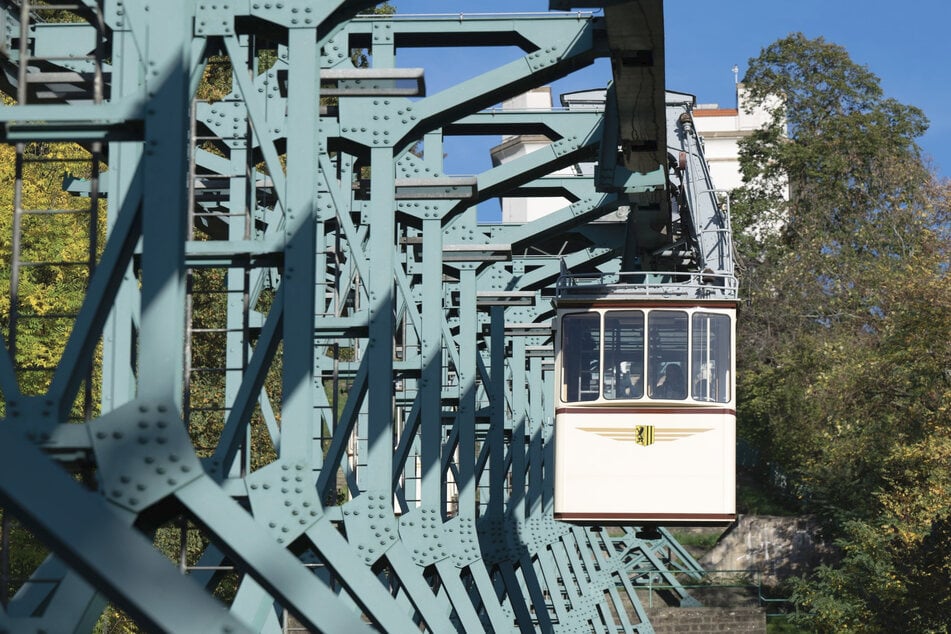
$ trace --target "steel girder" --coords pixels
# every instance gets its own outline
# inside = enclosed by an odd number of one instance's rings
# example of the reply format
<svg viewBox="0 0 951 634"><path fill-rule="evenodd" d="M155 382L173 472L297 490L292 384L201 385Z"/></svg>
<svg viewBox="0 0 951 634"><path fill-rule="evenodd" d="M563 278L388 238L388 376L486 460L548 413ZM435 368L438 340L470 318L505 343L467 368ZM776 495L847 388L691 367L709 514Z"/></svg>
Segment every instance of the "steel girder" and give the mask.
<svg viewBox="0 0 951 634"><path fill-rule="evenodd" d="M628 175L623 193L599 193L592 179L549 176L555 170L599 155L605 117L599 112L515 113L482 110L610 54L603 19L587 14L462 18L352 18L373 2L85 2L71 23L51 25L13 2L4 2L3 41L8 92L30 80L19 105L0 108L5 142L107 142L108 171L96 181L73 182L71 192L109 194L108 237L47 387L21 395L23 367L10 353L0 353L0 383L6 406L0 433L0 503L49 547L50 555L0 610L0 629L89 630L108 600L154 631L280 631L295 619L313 631L600 631L652 632L636 590L643 575L662 575L669 586L699 568L668 534L644 541L632 531L595 531L552 521L550 288L561 268L616 268L628 193L663 187L656 172ZM523 57L433 95L419 95L419 73L395 67L399 46L462 46L520 46ZM541 132L554 141L549 148L470 178L446 175L442 165L444 135ZM478 224L475 204L491 196L562 191L571 204L541 220L518 226ZM70 409L91 365L101 368L101 413L83 421L70 421ZM203 73L225 56L233 69L230 85L211 101L196 98ZM108 88L101 104L76 97L75 87L97 68ZM102 15L108 49L91 62L69 59L99 37L89 15ZM353 67L352 48L372 50L372 69Z"/></svg>

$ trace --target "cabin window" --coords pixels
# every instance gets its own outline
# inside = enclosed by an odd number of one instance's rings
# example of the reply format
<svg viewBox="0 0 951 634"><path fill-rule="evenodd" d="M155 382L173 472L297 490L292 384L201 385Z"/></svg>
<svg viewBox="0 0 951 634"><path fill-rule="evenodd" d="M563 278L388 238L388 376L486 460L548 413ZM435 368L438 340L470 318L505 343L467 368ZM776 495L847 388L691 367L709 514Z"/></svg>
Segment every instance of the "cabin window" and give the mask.
<svg viewBox="0 0 951 634"><path fill-rule="evenodd" d="M566 402L589 401L598 399L601 389L600 354L600 315L596 313L565 315L562 321L562 340L561 345L562 367L562 383L561 390L562 400Z"/></svg>
<svg viewBox="0 0 951 634"><path fill-rule="evenodd" d="M687 397L688 320L687 313L683 311L653 310L648 315L648 363L649 393L651 398L681 400Z"/></svg>
<svg viewBox="0 0 951 634"><path fill-rule="evenodd" d="M693 370L692 387L694 400L724 403L730 401L731 333L731 322L729 316L721 314L698 313L692 316L692 366Z"/></svg>
<svg viewBox="0 0 951 634"><path fill-rule="evenodd" d="M604 398L609 399L635 399L643 397L645 380L644 375L644 313L640 311L610 311L605 314L604 335Z"/></svg>

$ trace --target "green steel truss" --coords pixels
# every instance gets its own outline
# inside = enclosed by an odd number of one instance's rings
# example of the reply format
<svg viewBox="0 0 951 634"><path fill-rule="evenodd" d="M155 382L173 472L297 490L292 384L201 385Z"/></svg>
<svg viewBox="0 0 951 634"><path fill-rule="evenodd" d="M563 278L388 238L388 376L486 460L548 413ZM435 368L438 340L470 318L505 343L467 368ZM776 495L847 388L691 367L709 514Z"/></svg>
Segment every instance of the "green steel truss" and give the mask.
<svg viewBox="0 0 951 634"><path fill-rule="evenodd" d="M624 172L602 149L605 121L602 111L531 113L485 109L613 54L604 18L590 13L491 16L353 17L374 3L354 0L84 0L70 5L4 1L0 21L1 86L18 103L0 108L2 141L15 147L18 166L36 158L38 144L80 142L89 155L63 186L88 205L86 257L70 263L86 272L82 303L55 318L69 339L45 366L21 342L42 312L17 296L30 267L58 271L57 264L30 260L32 222L22 177L12 184L18 243L8 250L11 305L0 369L5 410L0 427L0 496L6 535L14 516L50 550L30 579L12 579L4 557L0 631L90 631L109 602L150 630L176 632L279 632L299 623L312 631L463 632L653 632L637 589L648 579L662 578L682 606L695 602L678 584L698 575L699 565L665 532L641 540L633 528L599 530L556 523L551 516L552 288L560 270L615 270L626 239L622 214L632 195L664 187L663 170ZM524 53L507 64L433 94L426 94L424 70L396 66L399 47L432 46L438 64L459 46L518 46ZM443 173L443 138L452 135L497 135L541 132L554 141L548 148L467 178ZM478 224L475 209L480 200L534 192L565 194L569 206L524 225ZM607 193L592 177L551 176L555 170L599 157L615 185ZM605 3L635 20L660 12L658 2ZM214 100L200 99L203 73L225 84ZM370 67L354 67L353 49L369 49ZM87 406L92 393L102 396L100 409Z"/></svg>

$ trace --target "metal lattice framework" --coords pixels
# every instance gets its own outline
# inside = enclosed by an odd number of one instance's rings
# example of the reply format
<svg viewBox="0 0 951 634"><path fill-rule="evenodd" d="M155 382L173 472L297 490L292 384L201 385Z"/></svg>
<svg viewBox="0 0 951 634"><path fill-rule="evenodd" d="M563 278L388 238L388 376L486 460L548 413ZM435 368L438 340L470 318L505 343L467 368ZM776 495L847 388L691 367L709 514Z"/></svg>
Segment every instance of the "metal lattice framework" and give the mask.
<svg viewBox="0 0 951 634"><path fill-rule="evenodd" d="M150 631L279 632L296 620L312 631L461 631L653 632L637 591L644 578L661 576L682 606L693 601L678 584L700 568L666 531L642 540L633 529L593 530L554 522L551 511L551 295L562 265L578 271L617 270L626 235L620 214L638 194L664 188L664 158L636 171L615 163L616 148L637 146L609 109L542 113L484 109L608 56L621 60L646 47L618 25L662 33L659 1L604 3L613 15L583 13L519 16L355 17L374 2L359 0L80 1L69 5L6 0L0 18L3 89L18 101L1 109L3 141L16 147L14 243L9 250L10 316L0 370L6 417L0 423L0 505L31 530L51 551L30 579L4 579L0 631L89 631L110 601ZM30 259L32 219L58 210L28 208L24 171L39 155L36 143L79 142L89 153L67 188L83 202L86 256L66 263ZM398 47L500 46L521 47L518 59L435 94L425 94L424 70L396 67ZM445 136L546 134L552 145L470 178L444 174L442 161ZM555 192L573 202L562 210L524 225L478 224L475 205L489 197ZM61 273L81 269L86 288L75 310L54 314L23 302L17 289L38 269ZM16 343L41 318L56 319L70 337L47 367ZM214 102L197 98L203 74L224 66L231 83ZM600 156L600 178L548 174ZM619 62L618 91L628 90L633 64ZM152 546L157 538L179 555L178 568ZM354 66L353 48L372 51L370 68ZM101 383L101 414L88 404ZM98 216L108 198L108 231Z"/></svg>

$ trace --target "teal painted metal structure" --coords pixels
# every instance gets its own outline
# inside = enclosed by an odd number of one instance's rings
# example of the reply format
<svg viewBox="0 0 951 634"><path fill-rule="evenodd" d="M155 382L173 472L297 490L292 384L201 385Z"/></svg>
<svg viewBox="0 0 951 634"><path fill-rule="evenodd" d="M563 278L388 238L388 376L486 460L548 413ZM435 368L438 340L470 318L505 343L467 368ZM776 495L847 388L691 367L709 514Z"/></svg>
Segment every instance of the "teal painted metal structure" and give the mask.
<svg viewBox="0 0 951 634"><path fill-rule="evenodd" d="M69 12L66 22L50 22L47 7L6 0L0 18L3 89L19 101L0 109L2 141L16 146L19 163L28 160L29 144L69 141L84 144L109 169L67 186L95 207L108 195L108 236L101 247L90 237L87 289L79 312L68 315L70 338L43 388L24 394L26 365L13 346L26 321L11 317L0 365L5 416L0 426L0 506L30 529L51 551L30 579L3 579L0 631L89 631L109 601L150 631L280 632L295 620L312 631L653 632L637 591L650 578L676 588L700 568L666 531L642 540L633 528L596 530L556 523L551 512L551 295L562 265L581 271L616 270L627 236L619 210L665 186L664 154L646 170L615 162L622 129L604 129L612 109L537 113L485 109L605 57L616 57L625 39L599 14L354 17L374 2L350 0L98 1L47 4ZM435 94L425 94L425 73L396 65L399 47L450 48L461 46L518 46L523 56ZM469 178L444 173L442 161L445 136L544 133L552 146ZM562 210L524 225L478 224L475 205L491 197L556 191L573 201ZM651 30L662 32L659 0L603 3L617 20L652 20ZM230 89L213 103L195 97L202 77L225 57L233 69ZM101 380L101 413L74 420L73 408L81 389ZM600 157L600 178L547 176L557 169ZM169 551L180 548L178 569L151 545L156 536ZM351 50L370 50L372 66L355 68ZM676 591L676 603L695 604L686 591ZM36 213L15 196L18 215ZM27 258L15 245L12 262Z"/></svg>

